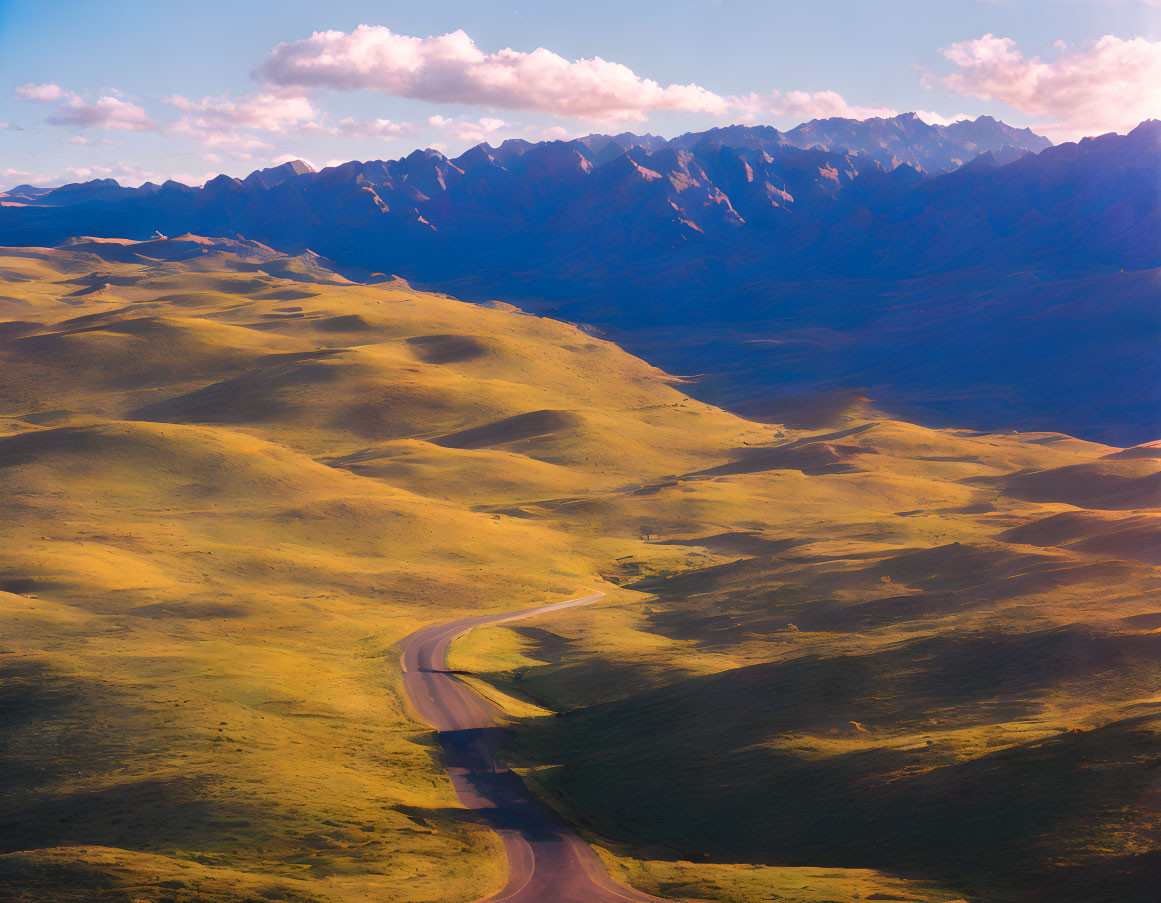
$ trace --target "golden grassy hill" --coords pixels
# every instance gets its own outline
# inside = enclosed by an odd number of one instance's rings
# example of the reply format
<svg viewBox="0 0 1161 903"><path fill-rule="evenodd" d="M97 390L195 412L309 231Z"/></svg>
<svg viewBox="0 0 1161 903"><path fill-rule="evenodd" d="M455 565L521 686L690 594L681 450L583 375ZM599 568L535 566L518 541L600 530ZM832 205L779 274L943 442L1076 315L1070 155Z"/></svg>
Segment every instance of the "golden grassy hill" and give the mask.
<svg viewBox="0 0 1161 903"><path fill-rule="evenodd" d="M454 655L507 692L567 716L528 718L516 746L538 783L605 845L613 867L644 889L688 900L949 899L978 888L1017 900L1021 869L1047 883L1119 866L1129 882L1156 847L1152 816L1126 795L1157 784L1145 747L1156 711L1158 544L1157 459L1048 434L1004 436L929 430L864 414L830 429L803 431L749 422L683 395L678 381L579 329L498 305L469 305L400 283L350 284L308 255L290 259L186 237L174 243L77 243L63 249L0 249L1 711L0 900L471 900L503 883L500 844L456 803L431 740L402 699L394 642L424 623L605 588L610 604L468 637ZM1044 760L1043 782L1012 796L1021 769ZM1019 810L1006 834L987 821Z"/></svg>

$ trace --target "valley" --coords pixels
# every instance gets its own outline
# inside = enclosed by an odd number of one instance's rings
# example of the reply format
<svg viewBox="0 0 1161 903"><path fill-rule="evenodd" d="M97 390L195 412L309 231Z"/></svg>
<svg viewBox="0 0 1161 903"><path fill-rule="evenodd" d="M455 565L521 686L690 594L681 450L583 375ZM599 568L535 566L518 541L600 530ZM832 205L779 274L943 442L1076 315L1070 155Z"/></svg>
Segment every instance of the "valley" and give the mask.
<svg viewBox="0 0 1161 903"><path fill-rule="evenodd" d="M472 303L303 252L292 255L250 239L177 234L172 239L94 237L0 249L0 479L3 483L0 662L4 801L0 810L0 899L103 901L467 901L503 892L512 869L500 836L454 792L440 740L406 686L404 639L437 623L491 617L603 592L602 601L474 630L446 646L446 666L500 718L497 753L628 893L676 901L1090 901L1095 891L1146 901L1157 869L1161 634L1161 453L1155 444L1108 444L1059 432L921 425L884 410L875 396L843 395L814 421L756 397L733 412L709 403L714 376L672 375L588 330L486 297ZM1148 288L1144 269L1116 277Z"/></svg>

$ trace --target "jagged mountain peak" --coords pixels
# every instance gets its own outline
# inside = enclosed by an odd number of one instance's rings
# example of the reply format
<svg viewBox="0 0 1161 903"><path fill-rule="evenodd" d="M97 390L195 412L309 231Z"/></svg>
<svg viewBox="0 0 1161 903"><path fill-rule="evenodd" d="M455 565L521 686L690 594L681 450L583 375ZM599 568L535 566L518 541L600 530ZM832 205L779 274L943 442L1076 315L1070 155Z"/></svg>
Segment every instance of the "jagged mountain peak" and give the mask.
<svg viewBox="0 0 1161 903"><path fill-rule="evenodd" d="M632 138L481 145L451 161L435 150L294 174L289 166L276 186L222 176L199 190L170 181L158 189L126 189L104 180L38 194L0 207L0 243L48 246L74 234L145 239L158 230L165 234L240 235L295 254L308 247L339 264L446 286L456 292L517 301L566 318L620 329L683 328L678 345L715 335L715 311L729 312L728 324L773 317L782 329L806 329L780 350L745 338L704 345L707 372L728 352L731 372L775 373L788 386L875 375L858 342L832 341L812 328L841 333L868 318L883 317L876 339L886 348L948 342L962 335L996 346L1009 331L1023 343L989 359L1006 369L1044 366L1043 397L1028 404L1042 422L1066 427L1083 399L1100 398L1089 419L1099 427L1119 403L1116 423L1145 423L1155 392L1097 375L1084 384L1084 369L1051 369L1066 357L1048 347L1021 305L1055 304L1074 289L1043 288L1066 280L1109 279L1078 297L1131 299L1156 287L1129 274L1161 265L1161 207L1156 176L1161 146L1161 122L1144 123L1128 135L1109 135L1040 150L1048 141L986 117L947 126L931 126L912 116L872 121L816 120L786 134L770 126L734 125L654 144ZM952 368L956 379L982 371L972 345L960 356L884 358L890 366L919 368L906 384L933 387L918 403L985 425L999 418L1006 399L940 397ZM1006 300L974 306L987 327L974 332L951 316L927 317L928 306L951 291ZM1090 333L1116 311L1063 301L1045 317L1087 318ZM310 261L298 260L299 278L311 275ZM1079 341L1074 359L1095 360Z"/></svg>
<svg viewBox="0 0 1161 903"><path fill-rule="evenodd" d="M313 168L304 161L296 159L271 167L253 172L242 181L248 185L260 185L266 188L271 188L295 176L316 172Z"/></svg>

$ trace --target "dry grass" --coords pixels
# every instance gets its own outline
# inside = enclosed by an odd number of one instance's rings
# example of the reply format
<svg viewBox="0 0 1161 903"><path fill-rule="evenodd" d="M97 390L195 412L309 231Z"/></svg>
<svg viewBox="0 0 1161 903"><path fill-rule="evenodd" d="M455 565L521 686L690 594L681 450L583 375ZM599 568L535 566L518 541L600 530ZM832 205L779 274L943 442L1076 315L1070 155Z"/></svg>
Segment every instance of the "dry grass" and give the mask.
<svg viewBox="0 0 1161 903"><path fill-rule="evenodd" d="M1013 868L1099 874L1115 850L1130 856L1151 850L1145 809L1121 808L1115 820L1065 811L1083 761L1062 730L1080 726L1115 749L1092 805L1116 804L1141 729L1126 720L1155 710L1150 594L1157 590L1151 513L1135 510L1161 461L1053 435L983 435L931 430L853 413L845 429L805 431L749 422L686 397L667 375L572 326L414 291L404 284L329 285L305 259L259 270L225 253L186 264L106 261L83 249L0 251L0 463L2 556L0 899L467 901L502 883L500 844L455 801L431 741L402 698L393 643L423 623L525 605L602 585L610 602L530 623L476 632L455 647L456 664L490 681L522 721L518 750L557 803L605 837L615 869L643 888L684 900L950 899L947 887L1011 894ZM941 831L970 783L1008 774L1038 743L1051 767L1007 860L994 860L969 830L960 851L910 846L898 822L921 797ZM881 845L861 845L836 827L855 800ZM808 803L781 794L793 778L825 799L802 831ZM986 805L1006 813L1001 779ZM1059 474L1086 473L1081 493ZM1020 846L1036 830L1048 841Z"/></svg>

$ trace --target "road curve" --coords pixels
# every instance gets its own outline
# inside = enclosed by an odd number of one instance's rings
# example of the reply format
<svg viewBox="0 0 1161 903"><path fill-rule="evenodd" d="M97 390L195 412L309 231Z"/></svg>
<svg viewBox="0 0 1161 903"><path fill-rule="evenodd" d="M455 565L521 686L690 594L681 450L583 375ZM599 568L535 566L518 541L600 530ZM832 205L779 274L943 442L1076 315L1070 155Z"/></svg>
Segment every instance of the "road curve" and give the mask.
<svg viewBox="0 0 1161 903"><path fill-rule="evenodd" d="M437 730L452 784L461 802L481 815L501 837L509 860L509 878L504 888L477 903L665 903L658 898L615 884L594 851L532 796L520 778L495 757L503 734L498 724L500 710L445 668L450 641L476 627L507 622L597 602L604 593L519 611L457 620L421 629L401 641L404 688L419 715Z"/></svg>

